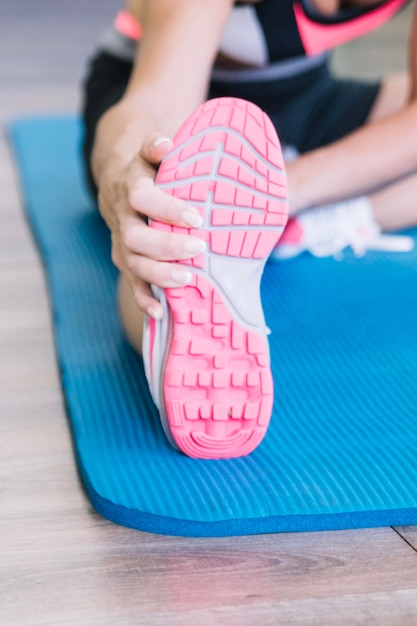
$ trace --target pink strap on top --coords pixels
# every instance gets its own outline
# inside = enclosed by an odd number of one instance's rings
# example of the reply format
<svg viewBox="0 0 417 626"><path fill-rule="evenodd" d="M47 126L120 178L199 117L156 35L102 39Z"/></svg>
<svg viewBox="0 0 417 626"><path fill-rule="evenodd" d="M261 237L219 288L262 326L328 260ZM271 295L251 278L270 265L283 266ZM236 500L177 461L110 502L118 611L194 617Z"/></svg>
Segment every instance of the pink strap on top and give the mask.
<svg viewBox="0 0 417 626"><path fill-rule="evenodd" d="M334 24L321 24L312 20L306 15L300 2L294 3L294 11L298 29L305 50L308 55L316 54L333 48L355 38L363 35L380 26L386 22L406 4L409 0L388 0L387 2L364 14L351 20Z"/></svg>
<svg viewBox="0 0 417 626"><path fill-rule="evenodd" d="M123 10L118 12L115 19L114 24L115 27L118 32L131 39L136 40L140 39L142 32L141 26L140 25L131 13L125 10Z"/></svg>

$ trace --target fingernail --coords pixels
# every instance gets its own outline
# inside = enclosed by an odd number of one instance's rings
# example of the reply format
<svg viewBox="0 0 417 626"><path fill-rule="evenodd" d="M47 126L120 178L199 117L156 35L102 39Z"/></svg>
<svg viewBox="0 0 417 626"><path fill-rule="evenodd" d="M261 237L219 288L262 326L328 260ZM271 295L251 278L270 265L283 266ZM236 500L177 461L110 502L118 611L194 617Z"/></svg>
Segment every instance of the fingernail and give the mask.
<svg viewBox="0 0 417 626"><path fill-rule="evenodd" d="M169 143L171 140L169 138L165 137L159 137L153 142L152 146L155 148L163 144L164 143Z"/></svg>
<svg viewBox="0 0 417 626"><path fill-rule="evenodd" d="M149 307L148 307L146 311L149 317L151 317L156 320L161 320L162 318L162 312L161 310L151 306Z"/></svg>
<svg viewBox="0 0 417 626"><path fill-rule="evenodd" d="M204 253L206 250L206 242L202 240L195 238L188 238L184 245L184 251L191 254L196 255Z"/></svg>
<svg viewBox="0 0 417 626"><path fill-rule="evenodd" d="M180 270L176 269L171 272L170 276L171 280L178 283L179 284L184 285L189 284L192 280L193 276L191 272L186 270Z"/></svg>
<svg viewBox="0 0 417 626"><path fill-rule="evenodd" d="M202 226L203 222L203 218L201 216L197 211L187 210L185 211L184 211L182 215L183 221L193 227L198 227Z"/></svg>

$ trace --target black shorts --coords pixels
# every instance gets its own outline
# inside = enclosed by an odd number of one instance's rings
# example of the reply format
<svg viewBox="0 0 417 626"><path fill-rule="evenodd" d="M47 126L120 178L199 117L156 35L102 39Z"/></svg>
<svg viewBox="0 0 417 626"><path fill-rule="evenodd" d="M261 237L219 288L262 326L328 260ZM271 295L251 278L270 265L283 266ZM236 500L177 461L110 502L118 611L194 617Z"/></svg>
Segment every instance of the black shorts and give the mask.
<svg viewBox="0 0 417 626"><path fill-rule="evenodd" d="M233 96L252 101L259 105L272 119L282 143L292 146L302 153L336 141L364 124L368 117L380 89L380 83L355 80L346 80L334 77L329 70L327 59L323 62L298 75L276 80L248 80L230 81L213 79L210 86L209 97ZM92 60L84 86L83 116L84 120L84 138L83 151L86 175L89 186L94 196L97 190L91 174L90 159L97 122L105 111L123 96L132 68L132 63L100 50Z"/></svg>

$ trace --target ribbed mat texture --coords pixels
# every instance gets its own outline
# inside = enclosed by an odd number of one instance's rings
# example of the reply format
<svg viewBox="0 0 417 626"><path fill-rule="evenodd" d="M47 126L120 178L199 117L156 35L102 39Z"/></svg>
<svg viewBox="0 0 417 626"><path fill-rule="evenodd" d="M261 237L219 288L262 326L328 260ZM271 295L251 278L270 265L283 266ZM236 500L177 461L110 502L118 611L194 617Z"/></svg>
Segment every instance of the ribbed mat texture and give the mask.
<svg viewBox="0 0 417 626"><path fill-rule="evenodd" d="M81 131L80 122L72 117L20 120L9 127L18 166L26 209L43 258L48 278L55 325L57 351L80 472L92 504L104 517L127 526L156 533L196 536L212 536L409 524L417 524L417 254L369 253L360 260L347 253L342 261L304 256L288 262L267 265L262 286L266 320L272 331L270 340L275 387L275 404L271 427L261 446L248 457L224 461L193 460L172 449L167 443L147 389L142 364L123 338L116 310L116 273L111 264L108 232L84 189L79 156Z"/></svg>

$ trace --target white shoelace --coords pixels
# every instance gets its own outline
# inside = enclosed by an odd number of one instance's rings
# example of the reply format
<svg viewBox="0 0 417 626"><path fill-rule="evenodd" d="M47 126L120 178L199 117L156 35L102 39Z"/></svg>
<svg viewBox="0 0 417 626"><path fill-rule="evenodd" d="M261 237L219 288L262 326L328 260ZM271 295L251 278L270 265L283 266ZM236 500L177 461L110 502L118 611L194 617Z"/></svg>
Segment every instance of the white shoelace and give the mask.
<svg viewBox="0 0 417 626"><path fill-rule="evenodd" d="M301 245L316 257L339 256L344 248L350 247L356 256L362 256L369 250L375 250L397 252L406 252L412 250L414 246L414 241L411 237L400 235L393 235L382 233L380 228L373 220L371 205L366 197L356 199L307 211L299 216L299 221L304 233Z"/></svg>

